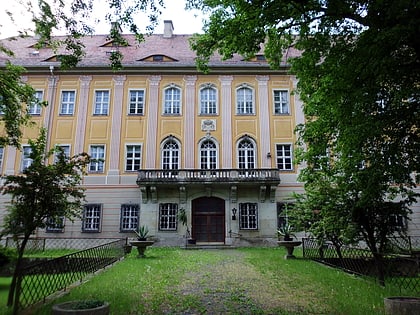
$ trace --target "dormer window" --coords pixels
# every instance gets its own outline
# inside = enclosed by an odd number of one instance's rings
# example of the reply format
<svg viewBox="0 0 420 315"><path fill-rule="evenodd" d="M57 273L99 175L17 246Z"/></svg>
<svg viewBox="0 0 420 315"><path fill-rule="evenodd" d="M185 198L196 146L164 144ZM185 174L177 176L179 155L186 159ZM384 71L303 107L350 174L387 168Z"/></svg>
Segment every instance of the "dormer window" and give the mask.
<svg viewBox="0 0 420 315"><path fill-rule="evenodd" d="M137 61L148 62L177 62L178 60L168 56L160 54L156 54L154 55L150 55L146 57L140 59Z"/></svg>
<svg viewBox="0 0 420 315"><path fill-rule="evenodd" d="M164 61L164 56L162 55L154 55L153 57L153 61L158 62Z"/></svg>

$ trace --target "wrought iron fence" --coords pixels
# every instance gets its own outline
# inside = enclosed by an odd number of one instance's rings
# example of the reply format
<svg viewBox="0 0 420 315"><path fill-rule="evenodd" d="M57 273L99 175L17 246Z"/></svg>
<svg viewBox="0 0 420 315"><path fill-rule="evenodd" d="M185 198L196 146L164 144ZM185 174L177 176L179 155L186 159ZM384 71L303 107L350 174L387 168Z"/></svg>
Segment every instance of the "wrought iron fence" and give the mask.
<svg viewBox="0 0 420 315"><path fill-rule="evenodd" d="M356 247L346 246L335 247L333 244L328 242L320 244L317 240L313 239L303 238L303 257L310 259L335 267L340 268L348 272L371 277L378 277L377 267L370 251L366 249ZM407 243L403 246L401 240L399 244L400 249L405 248L402 255L400 252L388 253L384 256L385 283L397 286L401 292L411 292L420 296L420 257L414 249Z"/></svg>
<svg viewBox="0 0 420 315"><path fill-rule="evenodd" d="M25 250L25 255L29 255L47 251L48 250L60 250L64 249L70 251L77 251L90 248L108 243L119 239L121 238L76 238L54 237L34 237L29 239L26 245ZM5 240L5 246L7 247L16 248L16 241L20 242L23 239L15 239L11 237L7 237Z"/></svg>
<svg viewBox="0 0 420 315"><path fill-rule="evenodd" d="M19 272L16 291L17 293L14 308L14 314L17 314L19 309L24 309L38 302L44 302L47 297L56 292L62 290L66 290L70 285L83 280L87 275L95 272L115 262L124 256L124 245L126 245L126 239L119 239L90 248L56 258L44 261L22 268Z"/></svg>

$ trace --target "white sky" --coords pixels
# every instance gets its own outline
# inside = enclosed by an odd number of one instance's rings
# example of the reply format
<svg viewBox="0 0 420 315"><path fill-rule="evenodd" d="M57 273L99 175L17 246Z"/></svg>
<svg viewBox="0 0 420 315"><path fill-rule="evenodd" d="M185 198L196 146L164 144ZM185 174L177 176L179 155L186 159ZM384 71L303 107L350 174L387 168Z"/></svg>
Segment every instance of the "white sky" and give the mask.
<svg viewBox="0 0 420 315"><path fill-rule="evenodd" d="M183 34L202 33L202 24L203 16L200 11L184 11L185 0L165 0L166 9L163 12L160 18L160 23L155 29L155 33L163 33L163 20L172 20L173 22L175 34ZM23 8L19 2L28 0L0 0L0 38L4 38L17 35L19 30L26 28L34 28L31 22L32 14ZM107 25L95 25L96 33L100 34L107 33L109 26ZM15 23L12 23L6 12L7 11L12 12L15 19ZM95 17L102 13L98 10L93 12ZM143 26L140 18L138 22L140 27ZM104 0L96 0L105 2Z"/></svg>

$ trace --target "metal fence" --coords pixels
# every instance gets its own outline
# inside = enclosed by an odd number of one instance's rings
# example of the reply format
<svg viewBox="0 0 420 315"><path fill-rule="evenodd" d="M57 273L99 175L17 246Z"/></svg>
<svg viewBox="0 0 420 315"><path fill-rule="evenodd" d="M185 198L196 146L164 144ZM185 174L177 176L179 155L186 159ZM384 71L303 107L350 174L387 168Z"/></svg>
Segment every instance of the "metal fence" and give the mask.
<svg viewBox="0 0 420 315"><path fill-rule="evenodd" d="M29 239L25 247L25 255L29 255L50 250L60 250L64 249L70 251L76 251L90 248L108 243L119 239L121 238L81 238L47 237L35 237ZM7 247L16 248L16 240L11 237L6 237L4 245ZM22 239L17 239L18 243L22 241Z"/></svg>
<svg viewBox="0 0 420 315"><path fill-rule="evenodd" d="M80 281L89 274L93 273L115 262L124 256L124 247L126 244L126 239L119 239L106 243L53 259L46 260L23 268L19 271L16 292L18 292L14 308L14 314L17 314L19 309L24 309L38 302L44 302L47 297L56 292L61 290L65 290L71 285Z"/></svg>
<svg viewBox="0 0 420 315"><path fill-rule="evenodd" d="M331 243L327 242L320 245L318 241L314 239L303 238L303 257L310 259L356 274L372 277L377 277L378 273L376 264L370 251L362 248L347 246L342 246L337 248ZM391 243L398 241L398 251L384 255L385 284L396 285L400 290L400 292L410 292L420 296L420 257L416 249L408 245L414 241L412 240L406 243L398 238Z"/></svg>

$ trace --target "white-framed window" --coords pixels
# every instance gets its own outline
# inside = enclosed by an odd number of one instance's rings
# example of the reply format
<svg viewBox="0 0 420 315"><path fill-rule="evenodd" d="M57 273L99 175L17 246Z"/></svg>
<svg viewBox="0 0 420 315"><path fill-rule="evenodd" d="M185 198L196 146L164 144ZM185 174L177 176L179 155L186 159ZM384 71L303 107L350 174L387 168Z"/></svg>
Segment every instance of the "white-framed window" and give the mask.
<svg viewBox="0 0 420 315"><path fill-rule="evenodd" d="M65 90L67 91L61 91L60 106L60 115L72 115L74 114L76 93L75 91L69 91Z"/></svg>
<svg viewBox="0 0 420 315"><path fill-rule="evenodd" d="M216 115L217 113L217 91L214 87L208 86L205 87L201 89L200 90L200 114L203 115Z"/></svg>
<svg viewBox="0 0 420 315"><path fill-rule="evenodd" d="M159 204L159 230L164 231L176 231L178 222L177 218L178 210L178 204L174 203L163 203Z"/></svg>
<svg viewBox="0 0 420 315"><path fill-rule="evenodd" d="M56 148L61 150L66 158L70 158L70 145L63 145L59 144L61 145L56 145ZM54 157L54 161L56 161L58 160L58 156L59 152L55 152Z"/></svg>
<svg viewBox="0 0 420 315"><path fill-rule="evenodd" d="M292 144L276 144L276 158L277 168L280 170L293 170L292 148Z"/></svg>
<svg viewBox="0 0 420 315"><path fill-rule="evenodd" d="M131 115L144 115L145 95L145 91L143 90L130 90L129 93L129 97L128 114Z"/></svg>
<svg viewBox="0 0 420 315"><path fill-rule="evenodd" d="M89 167L89 171L92 172L96 172L101 173L99 172L104 172L104 168L105 150L105 146L103 145L91 145L90 148L90 153L91 161Z"/></svg>
<svg viewBox="0 0 420 315"><path fill-rule="evenodd" d="M4 147L1 147L0 145L0 173L2 173L1 170L2 172L3 165L4 151Z"/></svg>
<svg viewBox="0 0 420 315"><path fill-rule="evenodd" d="M95 93L94 111L94 115L108 115L109 110L110 96L110 92L107 90L96 90Z"/></svg>
<svg viewBox="0 0 420 315"><path fill-rule="evenodd" d="M162 169L167 170L177 170L179 169L180 157L180 147L177 141L172 137L170 137L163 143L161 155L162 153Z"/></svg>
<svg viewBox="0 0 420 315"><path fill-rule="evenodd" d="M213 140L208 139L208 140L203 141L200 146L200 168L203 169L216 169L217 167L217 147Z"/></svg>
<svg viewBox="0 0 420 315"><path fill-rule="evenodd" d="M121 206L120 227L120 231L123 232L130 232L137 229L139 225L139 210L140 206L137 204L122 204Z"/></svg>
<svg viewBox="0 0 420 315"><path fill-rule="evenodd" d="M21 171L23 171L31 165L33 161L30 157L31 151L32 153L32 149L30 146L26 145L25 144L22 148L22 154L21 167Z"/></svg>
<svg viewBox="0 0 420 315"><path fill-rule="evenodd" d="M238 168L244 170L250 170L248 171L240 172L241 175L248 175L252 174L252 170L256 168L256 163L255 159L256 155L255 146L254 142L248 137L243 137L238 143L237 151L238 157Z"/></svg>
<svg viewBox="0 0 420 315"><path fill-rule="evenodd" d="M273 90L273 92L274 114L281 115L290 114L289 91L285 90Z"/></svg>
<svg viewBox="0 0 420 315"><path fill-rule="evenodd" d="M258 228L258 204L256 203L239 203L239 228L242 230L257 230Z"/></svg>
<svg viewBox="0 0 420 315"><path fill-rule="evenodd" d="M254 100L253 91L250 87L244 86L242 86L236 90L236 113L239 115L253 114L255 113L254 108Z"/></svg>
<svg viewBox="0 0 420 315"><path fill-rule="evenodd" d="M83 213L82 228L82 232L100 232L101 223L102 205L100 204L88 204L84 206Z"/></svg>
<svg viewBox="0 0 420 315"><path fill-rule="evenodd" d="M38 117L41 113L41 103L43 100L43 91L39 90L35 92L34 96L35 100L29 104L28 109L28 114L33 115L37 115Z"/></svg>
<svg viewBox="0 0 420 315"><path fill-rule="evenodd" d="M49 233L63 233L64 231L65 222L65 218L64 216L60 216L55 218L53 217L51 217L47 218L46 223L46 232Z"/></svg>
<svg viewBox="0 0 420 315"><path fill-rule="evenodd" d="M170 87L165 89L164 92L164 114L170 114L179 115L181 112L181 89L177 87L172 86Z"/></svg>
<svg viewBox="0 0 420 315"><path fill-rule="evenodd" d="M125 170L129 172L132 171L136 171L140 169L141 165L141 145L126 145L126 165Z"/></svg>

